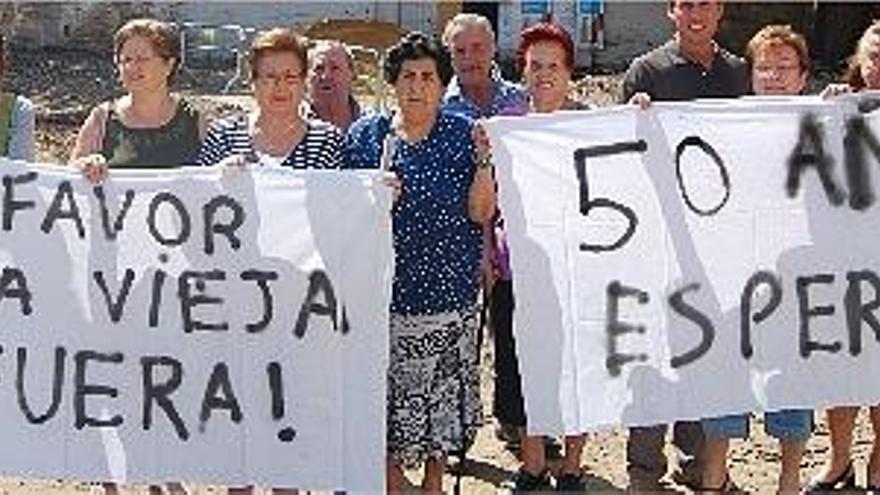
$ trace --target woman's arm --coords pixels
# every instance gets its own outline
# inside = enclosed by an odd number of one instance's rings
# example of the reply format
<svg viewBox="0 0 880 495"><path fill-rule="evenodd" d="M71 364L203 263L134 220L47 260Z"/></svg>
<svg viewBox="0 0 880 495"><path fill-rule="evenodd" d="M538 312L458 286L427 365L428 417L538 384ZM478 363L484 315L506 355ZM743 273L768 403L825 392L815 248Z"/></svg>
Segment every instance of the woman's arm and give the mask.
<svg viewBox="0 0 880 495"><path fill-rule="evenodd" d="M105 105L103 104L94 107L80 129L71 153L69 165L81 171L86 179L93 184L101 183L107 176L107 168L106 161L100 153L103 139L108 110Z"/></svg>
<svg viewBox="0 0 880 495"><path fill-rule="evenodd" d="M70 156L70 162L72 163L79 159L95 154L99 153L101 149L107 115L107 109L103 103L93 108L80 129Z"/></svg>

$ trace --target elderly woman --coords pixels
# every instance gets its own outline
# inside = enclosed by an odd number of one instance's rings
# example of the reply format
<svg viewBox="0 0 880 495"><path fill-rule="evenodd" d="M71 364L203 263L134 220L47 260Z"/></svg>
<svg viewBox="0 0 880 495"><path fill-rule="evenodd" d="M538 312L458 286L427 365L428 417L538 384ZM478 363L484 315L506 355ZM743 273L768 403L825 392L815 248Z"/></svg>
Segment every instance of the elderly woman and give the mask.
<svg viewBox="0 0 880 495"><path fill-rule="evenodd" d="M354 168L385 168L398 176L400 191L392 211L395 260L390 323L390 359L388 375L388 492L400 492L403 487L403 466L413 467L425 462L424 490L440 494L446 455L470 444L480 422L476 337L478 321L478 273L481 254L481 225L490 220L496 208L495 184L485 134L464 117L440 112L441 96L452 74L447 50L420 33L411 33L388 51L384 68L384 79L394 87L399 109L391 115L376 114L362 118L351 127L346 139L347 166Z"/></svg>
<svg viewBox="0 0 880 495"><path fill-rule="evenodd" d="M521 34L517 57L528 99L530 113L551 113L561 110L584 110L590 107L570 98L569 91L574 62L574 46L571 38L565 30L553 23L539 23L526 28ZM495 406L499 421L514 424L524 430L527 419L525 415L513 335L511 318L498 321L493 320L496 351L496 389ZM545 456L544 438L522 433L521 457L523 464L515 479L515 491L546 491L551 487ZM585 441L585 435L565 436L565 449L562 467L556 479L556 490L561 491L584 491L585 487L581 476L580 459ZM493 290L506 291L511 299L510 271L506 264L507 257L498 255L506 252L503 231L496 227L493 238L494 251L492 258L498 279Z"/></svg>
<svg viewBox="0 0 880 495"><path fill-rule="evenodd" d="M831 444L830 457L821 473L811 481L809 489L817 491L854 488L856 476L851 455L855 420L859 410L859 407L833 407L826 412ZM846 83L842 85L832 85L822 93L827 96L842 92L870 90L880 90L880 21L875 21L865 31L858 42L855 52L851 59L845 78ZM868 492L880 493L880 406L871 406L869 410L874 438L865 478Z"/></svg>
<svg viewBox="0 0 880 495"><path fill-rule="evenodd" d="M793 31L790 26L768 25L755 34L746 46L746 60L750 68L752 92L757 95L799 95L804 91L810 68L810 58L806 42L803 36ZM796 493L800 492L799 468L813 425L812 410L783 410L765 413L765 429L768 435L778 439L781 445L781 467L777 493ZM710 490L722 488L732 489L726 462L730 438L748 438L748 415L731 415L719 418L705 419L702 423L705 434L703 486Z"/></svg>
<svg viewBox="0 0 880 495"><path fill-rule="evenodd" d="M10 92L2 92L0 96L0 156L15 160L21 160L34 161L34 109L32 103L24 97ZM6 74L7 62L6 43L4 37L0 34L0 80Z"/></svg>
<svg viewBox="0 0 880 495"><path fill-rule="evenodd" d="M167 23L150 19L136 19L128 22L117 31L114 38L114 56L121 82L127 94L116 100L103 103L93 109L80 130L71 154L71 163L82 170L87 179L98 183L105 178L108 168L123 167L175 167L194 163L204 127L204 121L199 114L187 101L171 94L169 87L180 64L180 37Z"/></svg>
<svg viewBox="0 0 880 495"><path fill-rule="evenodd" d="M336 168L340 167L343 136L333 126L323 121L303 119L299 111L305 92L307 53L304 41L293 30L277 28L257 35L252 43L248 59L256 107L251 113L238 115L216 122L209 131L198 157L199 165L258 163L267 166L280 166L300 169L313 168Z"/></svg>
<svg viewBox="0 0 880 495"><path fill-rule="evenodd" d="M346 45L334 40L320 40L309 52L308 90L310 111L313 116L332 124L345 133L351 124L363 115L364 111L351 92L355 76L353 56Z"/></svg>
<svg viewBox="0 0 880 495"><path fill-rule="evenodd" d="M238 166L250 163L270 167L287 167L295 169L340 168L343 139L342 134L330 124L319 120L304 119L299 113L305 92L307 52L304 40L291 29L276 28L258 34L252 42L248 56L249 67L256 106L252 112L233 116L216 122L210 128L198 156L198 163L203 166ZM249 487L229 488L229 494L251 494L254 490ZM275 488L272 493L298 493L294 488Z"/></svg>

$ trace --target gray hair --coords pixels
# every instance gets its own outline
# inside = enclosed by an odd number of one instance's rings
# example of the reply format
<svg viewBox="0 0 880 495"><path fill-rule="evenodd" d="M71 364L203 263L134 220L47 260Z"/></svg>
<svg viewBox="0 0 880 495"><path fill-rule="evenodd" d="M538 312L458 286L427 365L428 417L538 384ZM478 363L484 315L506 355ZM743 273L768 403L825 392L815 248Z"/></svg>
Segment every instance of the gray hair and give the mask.
<svg viewBox="0 0 880 495"><path fill-rule="evenodd" d="M482 30L488 35L490 40L494 43L495 37L494 31L490 22L486 17L478 14L470 13L459 13L447 22L442 36L442 40L445 45L449 46L454 35L463 30L470 27L478 28Z"/></svg>

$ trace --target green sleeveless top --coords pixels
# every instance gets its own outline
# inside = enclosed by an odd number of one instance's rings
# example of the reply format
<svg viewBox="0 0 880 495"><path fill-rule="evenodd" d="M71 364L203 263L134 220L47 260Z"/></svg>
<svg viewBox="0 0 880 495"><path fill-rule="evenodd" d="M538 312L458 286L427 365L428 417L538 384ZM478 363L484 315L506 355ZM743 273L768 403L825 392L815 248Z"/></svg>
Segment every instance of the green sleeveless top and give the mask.
<svg viewBox="0 0 880 495"><path fill-rule="evenodd" d="M170 121L158 128L130 128L123 125L112 104L107 116L101 152L110 168L123 167L152 168L174 168L184 165L195 164L200 141L199 136L199 121L198 112L182 98L178 103L176 112Z"/></svg>
<svg viewBox="0 0 880 495"><path fill-rule="evenodd" d="M7 156L8 154L11 125L13 109L16 97L13 93L0 93L0 156Z"/></svg>

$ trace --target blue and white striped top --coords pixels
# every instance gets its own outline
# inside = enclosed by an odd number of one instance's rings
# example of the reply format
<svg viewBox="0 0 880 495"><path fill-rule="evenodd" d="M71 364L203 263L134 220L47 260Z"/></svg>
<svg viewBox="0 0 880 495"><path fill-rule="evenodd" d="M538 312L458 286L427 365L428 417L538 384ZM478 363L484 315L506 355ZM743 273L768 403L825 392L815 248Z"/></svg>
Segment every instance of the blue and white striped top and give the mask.
<svg viewBox="0 0 880 495"><path fill-rule="evenodd" d="M336 169L342 167L344 137L335 127L328 123L318 120L307 120L307 127L305 135L282 162L282 166L298 169ZM210 128L199 150L197 163L202 166L212 166L231 155L241 155L250 161L259 161L249 130L248 117L245 113L217 121Z"/></svg>

